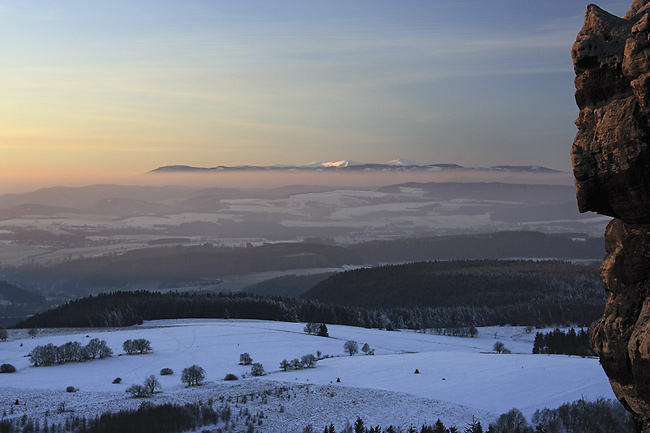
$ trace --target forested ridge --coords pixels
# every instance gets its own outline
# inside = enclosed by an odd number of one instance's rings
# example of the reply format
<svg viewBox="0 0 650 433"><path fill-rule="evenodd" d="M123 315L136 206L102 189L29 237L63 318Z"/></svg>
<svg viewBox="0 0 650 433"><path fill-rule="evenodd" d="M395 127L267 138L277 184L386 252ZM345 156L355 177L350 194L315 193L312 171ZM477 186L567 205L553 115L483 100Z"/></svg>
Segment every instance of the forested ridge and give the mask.
<svg viewBox="0 0 650 433"><path fill-rule="evenodd" d="M331 276L334 272L303 275L297 275L293 274L272 278L247 287L243 291L260 295L279 295L298 296L311 288L317 283Z"/></svg>
<svg viewBox="0 0 650 433"><path fill-rule="evenodd" d="M65 293L88 294L91 289L114 289L141 284L168 284L176 282L197 281L204 279L214 279L227 275L290 269L338 267L351 264L358 265L363 263L362 258L355 253L343 247L310 243L280 243L245 247L219 247L208 244L187 246L178 245L167 247L144 248L128 251L122 254L109 255L66 261L51 268L27 266L10 272L13 279L26 282L32 286L54 288Z"/></svg>
<svg viewBox="0 0 650 433"><path fill-rule="evenodd" d="M364 282L361 288L386 303L372 302L372 305L342 305L349 300L342 293L339 302L283 296L264 296L242 293L228 294L208 292L116 292L87 297L64 304L52 310L37 314L19 323L16 327L111 327L138 324L145 320L187 318L222 318L312 322L389 329L405 328L416 329L443 327L503 325L559 326L572 324L586 326L601 315L604 303L603 292L593 274L593 268L560 262L520 262L477 261L473 262L436 262L378 268L360 280ZM434 296L415 302L415 296L434 282L443 281L449 287ZM395 270L419 270L423 272L409 272L413 280L399 278L396 286L387 283ZM336 284L359 278L356 270L341 274L342 280L331 277ZM340 290L353 291L348 286L342 285ZM427 269L435 269L434 274L423 271ZM488 285L477 283L482 280L488 281Z"/></svg>
<svg viewBox="0 0 650 433"><path fill-rule="evenodd" d="M532 231L504 231L495 233L455 235L388 240L378 240L350 245L349 249L363 257L366 263L397 262L431 260L464 260L487 259L530 258L584 259L601 260L606 255L604 237L588 238L581 234L549 234Z"/></svg>
<svg viewBox="0 0 650 433"><path fill-rule="evenodd" d="M396 306L401 307L478 307L483 306L495 308L511 305L540 305L566 302L583 301L597 305L604 305L604 295L598 274L598 267L578 265L559 261L479 260L423 262L359 269L338 273L320 282L303 294L304 298L315 299L322 302L364 307Z"/></svg>

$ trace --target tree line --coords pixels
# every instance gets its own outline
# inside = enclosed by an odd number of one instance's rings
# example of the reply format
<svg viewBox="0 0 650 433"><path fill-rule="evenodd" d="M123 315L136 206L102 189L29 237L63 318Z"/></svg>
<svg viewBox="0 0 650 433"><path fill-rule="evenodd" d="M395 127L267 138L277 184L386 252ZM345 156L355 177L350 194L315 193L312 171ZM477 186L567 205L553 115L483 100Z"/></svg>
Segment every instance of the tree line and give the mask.
<svg viewBox="0 0 650 433"><path fill-rule="evenodd" d="M440 419L432 425L423 425L419 428L412 425L405 430L400 426L395 427L391 425L385 428L378 426L367 426L360 417L352 425L348 422L341 430L337 431L332 423L324 427L322 433L395 433L399 432L414 433L585 433L633 433L633 423L631 414L625 410L619 402L600 398L594 401L582 399L569 403L564 404L556 409L547 409L537 410L529 423L525 416L517 409L513 409L501 415L493 422L484 427L479 421L475 420L460 428L453 426L446 427ZM316 433L315 429L311 425L303 429L303 433Z"/></svg>
<svg viewBox="0 0 650 433"><path fill-rule="evenodd" d="M120 327L141 324L145 320L194 318L231 318L299 322L316 322L390 330L403 329L421 330L428 328L439 328L501 325L564 326L575 324L585 326L601 313L603 309L581 302L534 306L510 306L501 308L473 307L409 308L372 308L350 307L326 304L311 300L298 300L291 298L265 297L243 294L200 294L190 293L162 294L155 292L116 292L72 301L49 311L37 314L18 323L14 328L51 327Z"/></svg>
<svg viewBox="0 0 650 433"><path fill-rule="evenodd" d="M164 293L144 291L127 292L119 291L107 294L93 295L63 304L58 307L30 317L18 323L15 328L86 327L120 327L140 324L146 320L197 318L254 319L279 321L324 323L390 330L463 327L501 325L562 326L575 325L586 326L602 314L602 305L595 305L587 300L574 300L541 304L520 304L491 307L486 306L464 307L412 307L408 308L388 307L377 308L344 306L325 303L315 300L273 296L261 296L243 293L219 294L212 293L172 292Z"/></svg>
<svg viewBox="0 0 650 433"><path fill-rule="evenodd" d="M107 345L106 341L93 338L85 346L77 341L71 341L59 346L49 343L45 345L38 345L30 352L29 357L30 362L35 366L50 366L72 362L81 362L86 360L101 359L112 356L112 351Z"/></svg>
<svg viewBox="0 0 650 433"><path fill-rule="evenodd" d="M566 332L556 328L555 330L545 333L538 332L535 337L532 352L534 354L560 354L586 356L594 355L590 348L589 343L588 332L582 328L578 331L572 328Z"/></svg>

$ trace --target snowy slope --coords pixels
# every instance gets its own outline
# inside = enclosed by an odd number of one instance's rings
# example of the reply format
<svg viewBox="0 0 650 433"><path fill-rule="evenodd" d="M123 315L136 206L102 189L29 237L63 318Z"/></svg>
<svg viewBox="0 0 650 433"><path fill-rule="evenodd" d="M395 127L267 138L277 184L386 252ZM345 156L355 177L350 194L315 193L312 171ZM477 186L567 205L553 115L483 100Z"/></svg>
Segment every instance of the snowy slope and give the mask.
<svg viewBox="0 0 650 433"><path fill-rule="evenodd" d="M407 331L393 332L333 325L329 326L330 338L306 335L303 331L304 324L247 320L197 320L153 321L140 326L114 330L44 331L34 339L13 330L9 341L0 343L0 362L14 364L18 373L0 375L0 389L48 390L59 391L72 384L86 394L86 399L105 398L106 393L116 393L124 398L124 389L134 383L141 383L148 374L157 374L163 366L173 368L175 375L159 377L165 393L181 392L180 371L189 365L199 364L206 370L208 382L220 383L225 374L248 375L250 368L238 365L240 353L249 352L255 362L261 362L269 374L255 383L284 382L390 391L430 400L443 400L452 406L463 405L480 414L500 414L516 406L529 416L538 408L557 406L583 397L614 397L597 359L562 356L530 355L533 335L515 327L483 328L477 338L456 338ZM108 359L49 367L31 367L26 356L34 346L49 343L60 345L68 341L79 341L83 344L95 337L106 340L115 353ZM319 350L334 357L319 361L315 369L281 372L278 365L282 359L290 360ZM123 340L145 337L151 341L154 352L148 355L120 355ZM348 356L343 353L343 344L348 339L367 344L376 349L375 356ZM497 338L515 353L509 355L497 355L490 352ZM124 379L120 385L111 384L115 376ZM469 414L466 408L458 411L462 419ZM419 375L413 373L417 367Z"/></svg>

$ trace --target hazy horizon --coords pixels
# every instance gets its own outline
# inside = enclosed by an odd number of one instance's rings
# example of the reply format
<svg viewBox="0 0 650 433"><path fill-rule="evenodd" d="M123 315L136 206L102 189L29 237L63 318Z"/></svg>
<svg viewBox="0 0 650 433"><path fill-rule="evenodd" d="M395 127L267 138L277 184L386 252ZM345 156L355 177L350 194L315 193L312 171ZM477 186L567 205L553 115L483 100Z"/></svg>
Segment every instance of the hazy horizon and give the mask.
<svg viewBox="0 0 650 433"><path fill-rule="evenodd" d="M159 166L181 164L194 166L300 164L312 161L347 159L380 163L398 157L433 163L456 163L464 166L537 165L570 172L569 150L576 131L573 72L569 49L582 25L586 2L519 2L512 0L488 3L476 1L396 2L306 2L287 0L279 2L134 2L3 2L0 11L6 43L0 49L4 79L0 85L0 171L4 190L22 190L47 185L96 183L136 176ZM606 0L598 5L619 16L625 14L629 1Z"/></svg>
<svg viewBox="0 0 650 433"><path fill-rule="evenodd" d="M274 171L256 172L241 172L175 173L144 173L129 176L105 175L89 177L82 176L29 178L11 178L0 175L0 194L18 194L51 187L81 187L99 184L156 186L169 186L174 185L198 188L220 187L227 188L248 188L265 189L293 185L317 185L339 187L376 187L409 182L491 182L560 185L573 185L572 173L516 173L460 170L456 171L424 172L379 172L375 173L359 172Z"/></svg>

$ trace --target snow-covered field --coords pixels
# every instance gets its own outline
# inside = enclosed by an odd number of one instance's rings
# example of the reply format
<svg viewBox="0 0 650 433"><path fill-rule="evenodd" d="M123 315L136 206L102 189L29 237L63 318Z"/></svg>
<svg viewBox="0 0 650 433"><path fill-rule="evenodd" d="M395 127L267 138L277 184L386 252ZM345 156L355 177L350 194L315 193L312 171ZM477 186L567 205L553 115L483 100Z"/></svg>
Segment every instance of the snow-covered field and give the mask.
<svg viewBox="0 0 650 433"><path fill-rule="evenodd" d="M451 337L405 331L393 332L333 325L329 326L330 339L303 333L304 324L247 320L194 319L155 321L121 329L44 330L35 338L28 337L24 331L10 331L10 341L0 342L0 363L10 363L18 369L17 373L0 375L0 414L14 406L14 415L42 416L48 408L53 414L62 401L79 413L95 414L106 410L137 406L141 401L128 398L124 391L132 384L141 384L148 375L156 374L164 389L152 398L153 402L171 401L183 402L229 395L242 395L285 386L294 399L273 398L247 403L253 410L264 410L267 418L257 431L301 431L302 426L311 423L318 429L331 421L340 426L360 415L371 425L434 422L439 417L447 424L463 426L474 416L486 423L499 414L517 406L529 418L536 409L557 406L580 398L615 397L597 359L552 355L531 355L533 335L518 327L481 328L477 338ZM48 367L32 367L27 356L33 347L49 343L59 345L69 341L86 342L95 337L106 340L115 355L106 359ZM318 352L331 357L318 361L316 368L284 372L279 369L280 361ZM185 388L180 379L181 369L196 363L206 369L207 383L197 388ZM151 341L154 352L142 355L121 355L124 340L145 338ZM374 356L357 355L350 357L343 352L343 343L348 340L369 344L376 351ZM261 378L250 377L250 367L238 365L239 354L248 352L255 362L262 362L267 374ZM491 351L495 341L501 341L514 353L498 355ZM223 382L223 378L228 372L244 378L236 382ZM164 366L174 370L172 376L158 376ZM77 393L65 393L67 386L79 388ZM117 377L123 378L120 384L111 383Z"/></svg>

